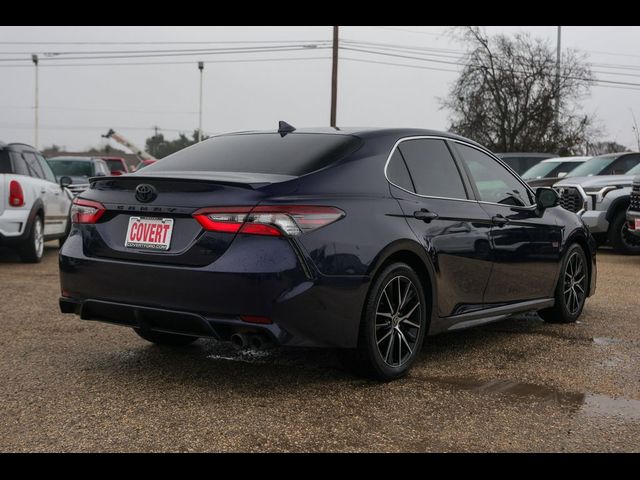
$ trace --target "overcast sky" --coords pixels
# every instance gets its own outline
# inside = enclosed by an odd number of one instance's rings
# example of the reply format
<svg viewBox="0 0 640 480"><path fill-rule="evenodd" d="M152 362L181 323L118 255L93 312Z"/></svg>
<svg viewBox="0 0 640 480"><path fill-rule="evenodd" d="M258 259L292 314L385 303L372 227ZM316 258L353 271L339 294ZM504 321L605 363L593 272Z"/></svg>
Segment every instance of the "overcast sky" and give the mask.
<svg viewBox="0 0 640 480"><path fill-rule="evenodd" d="M156 124L169 139L177 136L179 130L190 134L198 125L199 74L196 61L205 60L203 130L208 133L275 128L281 118L298 127L329 125L331 50L321 48L331 40L332 27L86 27L0 27L0 141L34 143L34 68L30 61L31 53L40 53L40 148L55 144L77 151L103 144L102 134L112 127L142 146ZM447 34L449 27L345 27L339 32L343 45L358 49L372 49L371 42L397 46L384 51L390 55L424 56L406 51L405 47L429 48L429 61L352 51L340 51L338 124L344 126L400 126L447 129L447 112L440 109L438 98L444 97L456 76L455 56L462 47ZM594 86L584 104L586 113L595 113L610 139L636 149L631 110L640 118L640 27L587 27L563 26L562 46L587 52L596 72L596 77L639 85ZM95 57L95 51L216 49L246 47L267 48L266 41L303 49L283 51L142 58L66 60L73 57ZM547 38L555 46L556 26L486 26L489 33L526 31L537 37ZM81 44L77 42L149 42L145 44ZM29 45L8 42L76 42L67 44ZM145 63L141 65L105 66L88 63ZM422 68L363 62L353 59L410 65ZM155 42L241 42L257 43L172 43L163 45ZM70 52L65 55L44 56L48 53Z"/></svg>

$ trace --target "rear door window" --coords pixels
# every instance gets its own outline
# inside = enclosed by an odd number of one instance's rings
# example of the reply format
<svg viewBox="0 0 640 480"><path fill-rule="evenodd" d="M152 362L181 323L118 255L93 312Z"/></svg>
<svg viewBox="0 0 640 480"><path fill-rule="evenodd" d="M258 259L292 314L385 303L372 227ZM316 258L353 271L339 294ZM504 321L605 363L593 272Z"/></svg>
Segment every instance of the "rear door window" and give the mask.
<svg viewBox="0 0 640 480"><path fill-rule="evenodd" d="M388 179L391 183L401 188L410 192L415 193L415 188L409 173L405 162L399 149L395 149L393 154L391 157L386 171Z"/></svg>
<svg viewBox="0 0 640 480"><path fill-rule="evenodd" d="M468 199L460 173L448 148L443 140L435 139L416 139L404 141L398 146L401 154L407 165L416 193L426 196L459 199Z"/></svg>

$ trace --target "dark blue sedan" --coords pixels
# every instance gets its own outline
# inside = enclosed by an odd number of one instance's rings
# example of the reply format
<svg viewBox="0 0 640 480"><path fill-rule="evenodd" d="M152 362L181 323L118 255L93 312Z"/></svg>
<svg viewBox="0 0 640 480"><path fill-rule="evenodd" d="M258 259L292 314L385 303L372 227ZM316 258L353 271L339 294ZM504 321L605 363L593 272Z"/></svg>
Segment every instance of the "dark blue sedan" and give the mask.
<svg viewBox="0 0 640 480"><path fill-rule="evenodd" d="M129 326L142 337L157 344L186 345L201 337L211 337L246 347L262 347L268 344L338 348L348 365L369 376L386 380L401 377L412 366L427 335L479 325L526 311L538 311L547 322L574 322L581 314L587 297L594 292L596 277L595 243L578 216L559 207L556 192L543 187L534 192L504 163L477 143L448 133L411 129L330 129L296 130L283 123L278 131L219 135L169 156L133 175L94 178L72 207L73 227L60 253L61 310L88 319Z"/></svg>

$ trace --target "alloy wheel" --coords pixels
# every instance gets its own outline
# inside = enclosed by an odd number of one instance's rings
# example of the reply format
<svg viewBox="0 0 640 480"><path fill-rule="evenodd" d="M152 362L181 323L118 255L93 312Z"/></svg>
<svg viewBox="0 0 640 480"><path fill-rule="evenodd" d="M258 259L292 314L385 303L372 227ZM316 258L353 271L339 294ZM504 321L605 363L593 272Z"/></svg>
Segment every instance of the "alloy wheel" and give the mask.
<svg viewBox="0 0 640 480"><path fill-rule="evenodd" d="M386 364L393 367L399 367L406 363L411 357L416 347L421 327L422 307L417 289L411 280L404 276L396 276L389 281L384 288L377 304L375 324L375 338L379 354Z"/></svg>
<svg viewBox="0 0 640 480"><path fill-rule="evenodd" d="M564 294L564 299L567 310L571 315L575 315L580 309L584 301L586 292L586 286L587 276L583 258L579 253L574 251L569 258L565 267L564 286L563 290Z"/></svg>
<svg viewBox="0 0 640 480"><path fill-rule="evenodd" d="M44 248L44 238L41 219L37 218L34 224L34 248L36 255L38 258L42 257Z"/></svg>

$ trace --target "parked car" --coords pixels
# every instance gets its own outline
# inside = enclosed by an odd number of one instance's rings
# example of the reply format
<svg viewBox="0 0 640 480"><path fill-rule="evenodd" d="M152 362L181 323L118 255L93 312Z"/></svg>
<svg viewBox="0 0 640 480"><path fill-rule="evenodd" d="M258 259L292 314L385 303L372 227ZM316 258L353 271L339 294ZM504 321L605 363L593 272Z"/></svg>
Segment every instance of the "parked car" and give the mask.
<svg viewBox="0 0 640 480"><path fill-rule="evenodd" d="M91 187L74 200L72 233L60 253L61 311L81 315L82 319L105 321L133 328L140 337L157 344L186 345L203 336L256 347L270 344L339 348L345 364L364 374L386 380L402 377L416 360L425 336L492 322L524 311L537 311L548 322L574 322L581 314L586 298L594 292L596 278L595 241L577 215L559 207L556 191L546 188L532 189L500 160L477 143L449 133L414 129L319 129L294 131L288 125L276 131L219 135L182 150L141 171L125 176L91 180Z"/></svg>
<svg viewBox="0 0 640 480"><path fill-rule="evenodd" d="M62 243L68 234L70 227L69 213L72 199L71 194L64 188L69 179L63 178L62 184L58 184L54 175L41 153L31 146L18 143L5 144L0 142L0 245L8 246L16 249L24 262L38 262L42 259L45 241L57 239Z"/></svg>
<svg viewBox="0 0 640 480"><path fill-rule="evenodd" d="M572 157L557 157L544 160L532 167L522 174L522 178L532 187L550 187L567 175L571 171L591 158L583 156L576 156Z"/></svg>
<svg viewBox="0 0 640 480"><path fill-rule="evenodd" d="M630 234L626 220L626 214L630 201L631 187L635 176L640 174L640 153L624 153L595 157L572 171L561 181L554 185L560 196L560 204L566 209L580 215L600 245L608 243L620 253L640 254L640 240ZM585 173L593 172L592 176L573 176L578 169ZM616 175L612 172L619 172L632 165L631 170L625 170L625 175Z"/></svg>
<svg viewBox="0 0 640 480"><path fill-rule="evenodd" d="M159 160L154 160L149 159L145 160L141 160L137 165L136 164L135 171L138 171L144 168L157 162Z"/></svg>
<svg viewBox="0 0 640 480"><path fill-rule="evenodd" d="M594 157L575 168L568 173L564 178L577 177L588 177L610 175L624 175L630 170L640 163L640 153L634 152L625 152L621 153L606 154Z"/></svg>
<svg viewBox="0 0 640 480"><path fill-rule="evenodd" d="M636 176L633 181L630 195L629 206L627 213L627 224L629 233L640 240L640 176Z"/></svg>
<svg viewBox="0 0 640 480"><path fill-rule="evenodd" d="M120 157L105 157L101 157L101 159L105 161L110 171L110 174L117 176L129 173L129 168L124 158Z"/></svg>
<svg viewBox="0 0 640 480"><path fill-rule="evenodd" d="M514 152L512 153L501 153L495 154L501 159L517 173L521 175L529 169L541 162L543 160L554 157L556 155L545 153L536 153Z"/></svg>
<svg viewBox="0 0 640 480"><path fill-rule="evenodd" d="M96 176L106 176L111 175L109 167L105 161L100 158L88 157L55 157L47 159L47 161L59 181L63 177L69 177L71 181L67 188L75 195L78 195L89 187L89 178Z"/></svg>

